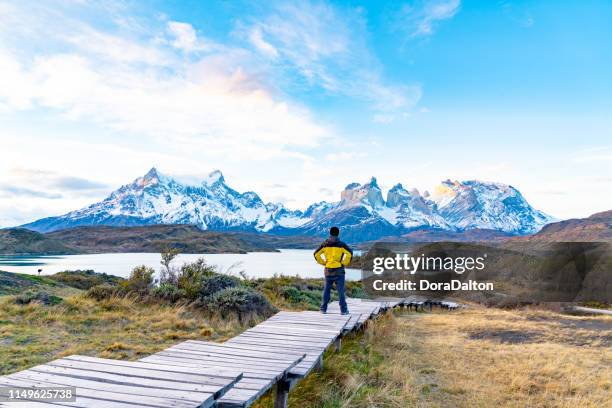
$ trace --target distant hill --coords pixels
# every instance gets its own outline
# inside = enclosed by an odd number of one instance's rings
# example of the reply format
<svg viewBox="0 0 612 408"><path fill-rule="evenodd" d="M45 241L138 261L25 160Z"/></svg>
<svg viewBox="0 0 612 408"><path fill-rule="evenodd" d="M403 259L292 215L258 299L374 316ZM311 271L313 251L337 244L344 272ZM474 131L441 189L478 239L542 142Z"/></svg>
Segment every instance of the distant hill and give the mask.
<svg viewBox="0 0 612 408"><path fill-rule="evenodd" d="M166 247L176 248L182 253L226 253L271 252L286 248L310 249L319 245L321 238L305 236L281 236L261 233L204 231L193 225L172 224L174 225L158 225L123 227L103 226L90 226L71 228L44 234L21 228L15 228L0 230L0 254L9 255L31 254L42 255L54 255L84 253L105 253L158 252Z"/></svg>
<svg viewBox="0 0 612 408"><path fill-rule="evenodd" d="M587 218L581 219L573 219L552 223L547 225L538 233L528 236L512 238L513 240L524 241L579 242L596 242L594 241L608 242L612 241L612 210L594 214Z"/></svg>
<svg viewBox="0 0 612 408"><path fill-rule="evenodd" d="M29 289L43 290L50 293L58 295L77 293L79 291L55 280L48 276L40 276L0 271L0 296L7 295L15 295L20 294Z"/></svg>
<svg viewBox="0 0 612 408"><path fill-rule="evenodd" d="M463 231L450 231L434 228L428 228L426 229L416 230L398 237L387 237L374 241L363 242L356 246L362 250L367 250L376 242L405 243L418 243L441 242L502 242L514 236L510 234L499 231L486 229L475 229Z"/></svg>
<svg viewBox="0 0 612 408"><path fill-rule="evenodd" d="M78 253L78 250L67 245L61 241L37 232L22 228L10 228L8 229L0 229L0 254L22 255L30 254L53 255L61 255Z"/></svg>
<svg viewBox="0 0 612 408"><path fill-rule="evenodd" d="M418 242L437 242L442 241L465 242L475 242L498 241L502 241L514 235L500 231L487 229L475 229L457 232L453 231L448 231L433 229L428 229L426 230L419 230L403 235L402 239Z"/></svg>
<svg viewBox="0 0 612 408"><path fill-rule="evenodd" d="M241 253L261 251L276 251L275 247L262 241L244 240L237 235L219 232L203 231L192 225L150 225L152 226L122 227L96 226L80 227L57 231L45 234L49 238L63 243L81 252L88 253L158 252L165 247L177 248L181 253Z"/></svg>

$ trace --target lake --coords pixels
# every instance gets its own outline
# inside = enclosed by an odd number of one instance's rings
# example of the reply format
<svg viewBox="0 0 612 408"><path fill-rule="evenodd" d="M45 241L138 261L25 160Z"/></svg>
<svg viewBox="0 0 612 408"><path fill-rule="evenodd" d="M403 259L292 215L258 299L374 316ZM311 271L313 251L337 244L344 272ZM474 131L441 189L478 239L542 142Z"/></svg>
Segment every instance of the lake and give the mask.
<svg viewBox="0 0 612 408"><path fill-rule="evenodd" d="M255 252L244 254L180 254L173 262L173 266L179 266L186 262L192 262L201 257L205 258L208 264L219 266L220 272L237 275L239 271L244 271L249 277L262 278L271 277L275 274L280 274L293 276L297 275L308 278L321 278L323 274L322 267L315 262L311 250L295 249L284 249L279 252ZM42 275L47 275L66 270L91 269L97 272L102 272L121 277L128 277L132 268L138 265L144 265L154 268L157 272L161 267L159 253L111 253L105 254L47 256L0 256L0 270L30 274L37 274L37 269L42 269ZM352 269L347 269L347 280L358 280L362 277L360 270Z"/></svg>

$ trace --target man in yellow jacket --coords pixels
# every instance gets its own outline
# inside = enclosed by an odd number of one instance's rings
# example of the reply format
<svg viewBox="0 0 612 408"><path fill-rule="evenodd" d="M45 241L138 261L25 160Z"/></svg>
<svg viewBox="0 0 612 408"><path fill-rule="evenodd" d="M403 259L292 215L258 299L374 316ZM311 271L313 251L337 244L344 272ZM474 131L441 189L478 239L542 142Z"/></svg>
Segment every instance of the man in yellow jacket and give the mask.
<svg viewBox="0 0 612 408"><path fill-rule="evenodd" d="M330 300L331 288L335 284L338 293L341 312L344 316L349 313L345 295L345 266L349 265L353 254L352 250L343 242L338 239L339 233L339 228L334 226L329 231L330 237L321 244L314 253L315 260L320 264L324 266L325 280L325 284L323 294L323 300L320 309L322 313L327 313L327 307Z"/></svg>

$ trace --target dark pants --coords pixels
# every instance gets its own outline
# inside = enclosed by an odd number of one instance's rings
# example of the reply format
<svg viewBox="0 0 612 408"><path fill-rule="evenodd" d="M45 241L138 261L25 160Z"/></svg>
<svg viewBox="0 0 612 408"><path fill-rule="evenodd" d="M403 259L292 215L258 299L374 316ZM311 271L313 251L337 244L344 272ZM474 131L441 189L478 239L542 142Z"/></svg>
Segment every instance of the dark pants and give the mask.
<svg viewBox="0 0 612 408"><path fill-rule="evenodd" d="M330 300L332 286L335 284L336 288L338 292L340 309L342 313L348 312L345 294L345 276L343 273L342 275L326 276L323 294L323 301L321 307L321 311L327 311L327 307Z"/></svg>

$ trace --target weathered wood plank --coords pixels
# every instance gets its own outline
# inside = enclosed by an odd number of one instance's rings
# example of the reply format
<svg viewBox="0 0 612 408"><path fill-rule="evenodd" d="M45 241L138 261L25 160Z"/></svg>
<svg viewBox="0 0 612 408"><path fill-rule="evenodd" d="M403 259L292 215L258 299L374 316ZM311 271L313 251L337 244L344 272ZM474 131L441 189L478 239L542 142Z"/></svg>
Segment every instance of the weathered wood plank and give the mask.
<svg viewBox="0 0 612 408"><path fill-rule="evenodd" d="M208 380L214 381L214 378L202 375L162 371L150 369L145 369L137 367L123 366L119 369L114 365L94 362L66 359L52 360L47 365L85 370L95 372L115 374L119 372L122 376L158 380L163 380L173 382L188 383L206 385L212 389L219 389L222 388L218 384L210 384ZM231 381L229 378L226 383L236 382L240 374Z"/></svg>
<svg viewBox="0 0 612 408"><path fill-rule="evenodd" d="M204 378L207 383L220 384L226 384L228 380L237 380L242 377L242 373L238 370L223 369L209 370L199 370L196 374L191 370L170 365L155 363L153 364L140 361L128 361L109 359L104 359L93 357L77 355L72 355L64 358L66 360L74 360L88 362L96 362L110 365L114 365L124 367L141 368L159 371L165 371L175 373L180 373L200 376Z"/></svg>
<svg viewBox="0 0 612 408"><path fill-rule="evenodd" d="M120 373L115 374L77 369L58 366L42 365L31 368L25 372L31 371L51 375L62 375L70 378L91 380L101 383L111 383L165 389L191 391L203 392L213 394L219 389L204 384L175 382L146 378L132 377L126 376ZM100 386L104 389L104 384Z"/></svg>
<svg viewBox="0 0 612 408"><path fill-rule="evenodd" d="M219 344L214 346L198 346L181 343L171 348L174 350L185 350L203 353L211 353L215 355L225 355L230 356L233 358L239 357L260 358L276 362L283 364L292 362L301 356L284 356L281 354L268 353L256 350L252 350L247 352L232 349Z"/></svg>

